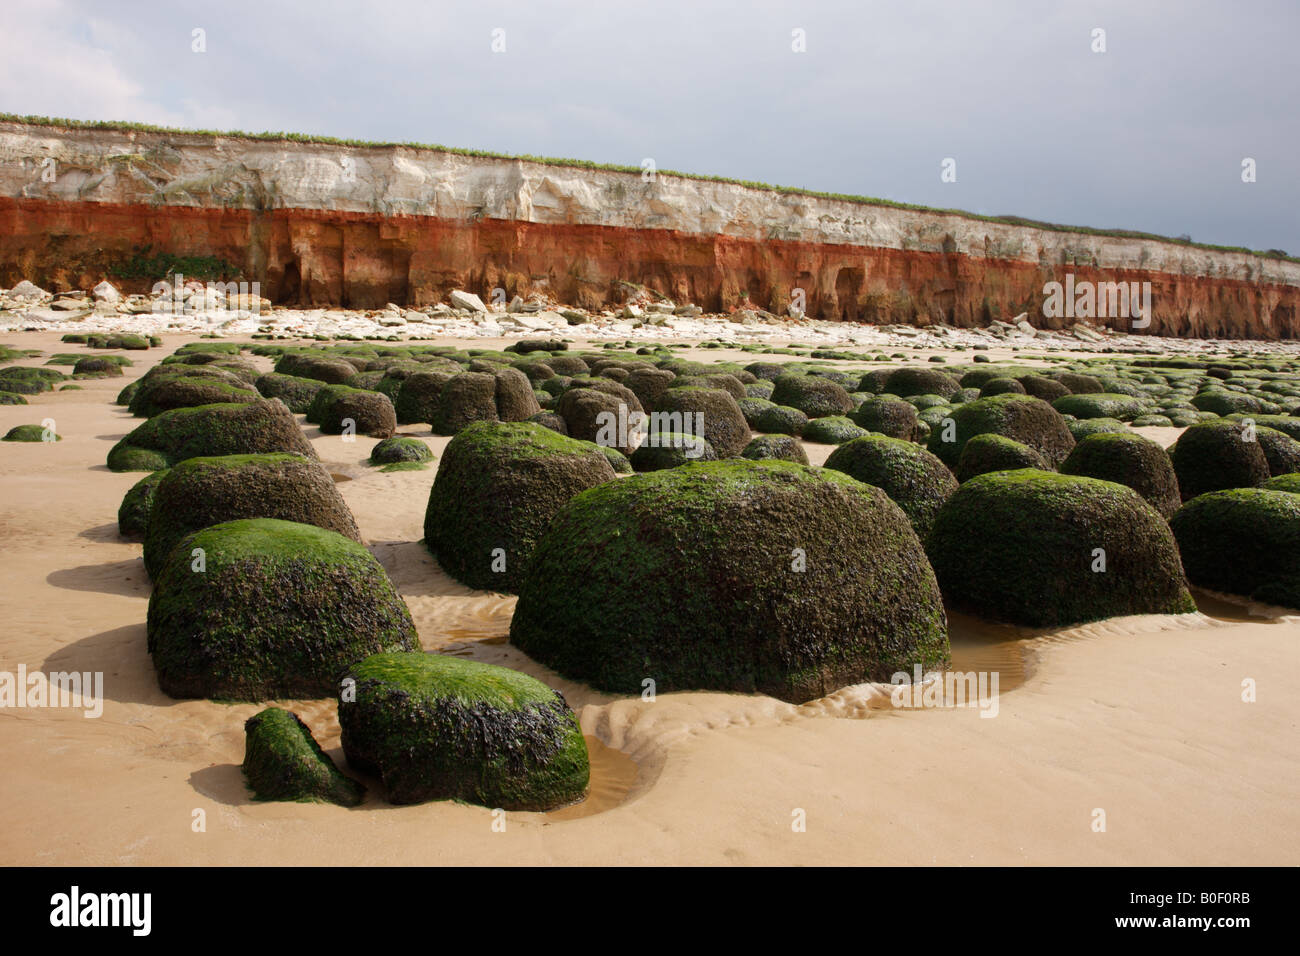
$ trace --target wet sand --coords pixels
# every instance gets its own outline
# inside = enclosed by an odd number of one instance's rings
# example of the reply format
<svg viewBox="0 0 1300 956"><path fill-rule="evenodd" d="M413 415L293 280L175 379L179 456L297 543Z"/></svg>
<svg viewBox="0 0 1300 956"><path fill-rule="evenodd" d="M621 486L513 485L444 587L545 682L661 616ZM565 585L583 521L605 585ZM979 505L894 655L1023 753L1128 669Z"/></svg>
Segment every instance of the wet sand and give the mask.
<svg viewBox="0 0 1300 956"><path fill-rule="evenodd" d="M515 598L470 590L441 573L421 543L423 514L435 470L382 474L364 464L374 439L349 442L306 429L363 531L410 607L425 648L518 668L560 689L575 709L593 750L592 794L586 803L547 814L509 813L502 833L486 808L445 802L398 808L385 804L374 781L362 807L252 803L242 783L243 722L263 705L171 700L159 691L144 643L148 585L137 544L118 538L115 515L123 494L142 475L110 473L103 463L110 446L139 422L111 403L118 389L190 338L169 335L164 349L135 354L126 378L81 382L83 390L31 396L29 406L0 406L0 430L52 417L64 441L52 444L0 443L0 621L0 669L103 671L106 701L97 720L72 709L0 709L0 800L7 810L0 848L2 864L683 864L1294 864L1300 861L1300 706L1284 677L1300 662L1300 617L1260 616L1223 597L1205 596L1202 615L1128 617L1045 634L952 617L954 668L1001 672L997 717L985 720L977 708L895 709L886 686L859 685L798 707L764 697L710 693L665 694L652 701L613 698L561 678L504 643ZM324 748L343 765L333 701L285 701L309 724ZM13 347L77 352L50 334L6 334ZM448 441L413 425L399 431L424 438L439 456ZM1258 701L1242 702L1242 680L1257 681ZM703 360L742 357L726 350L697 350ZM1107 832L1093 832L1094 810L1105 810ZM809 445L814 464L831 448Z"/></svg>

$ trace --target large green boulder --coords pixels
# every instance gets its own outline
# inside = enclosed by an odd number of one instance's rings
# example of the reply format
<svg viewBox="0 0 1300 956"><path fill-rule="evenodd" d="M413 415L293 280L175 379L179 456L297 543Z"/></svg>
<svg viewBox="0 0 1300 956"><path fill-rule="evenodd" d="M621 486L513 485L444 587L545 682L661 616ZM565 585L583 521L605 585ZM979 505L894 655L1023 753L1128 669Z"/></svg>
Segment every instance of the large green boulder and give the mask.
<svg viewBox="0 0 1300 956"><path fill-rule="evenodd" d="M233 375L226 380L210 376L169 375L155 378L142 378L138 389L133 393L128 407L133 415L140 417L150 417L172 409L224 403L245 403L259 401L259 391L240 383ZM201 371L213 371L205 368Z"/></svg>
<svg viewBox="0 0 1300 956"><path fill-rule="evenodd" d="M302 414L307 412L318 391L323 387L324 383L317 379L312 379L272 372L260 376L255 380L254 385L258 392L266 398L280 398L293 413Z"/></svg>
<svg viewBox="0 0 1300 956"><path fill-rule="evenodd" d="M1122 615L1195 612L1196 608L1186 586L1176 546L1164 518L1132 489L1111 482L1028 469L987 473L964 483L942 507L925 545L945 598L954 606L986 619L1034 627L1061 627Z"/></svg>
<svg viewBox="0 0 1300 956"><path fill-rule="evenodd" d="M907 367L893 370L886 379L883 392L904 398L915 395L934 394L944 398L950 398L962 385L955 379L946 373L934 369Z"/></svg>
<svg viewBox="0 0 1300 956"><path fill-rule="evenodd" d="M502 423L476 422L464 427L445 449L428 501L424 526L426 544L446 573L470 587L516 594L536 543L556 513L572 496L616 477L602 450L590 443L566 437L533 422Z"/></svg>
<svg viewBox="0 0 1300 956"><path fill-rule="evenodd" d="M478 421L499 421L496 402L496 380L493 374L482 372L464 372L454 376L443 385L439 391L437 404L431 425L434 432L441 435L454 435L470 423Z"/></svg>
<svg viewBox="0 0 1300 956"><path fill-rule="evenodd" d="M393 398L398 424L432 423L437 414L442 389L453 377L453 373L445 370L416 371L397 379L389 377L386 381L398 381L397 395Z"/></svg>
<svg viewBox="0 0 1300 956"><path fill-rule="evenodd" d="M1122 394L1093 393L1067 395L1052 401L1052 405L1059 413L1071 415L1078 419L1112 418L1122 421L1133 420L1151 409L1151 405L1145 400Z"/></svg>
<svg viewBox="0 0 1300 956"><path fill-rule="evenodd" d="M573 498L556 516L534 550L511 625L511 641L528 655L565 675L619 694L640 694L650 679L658 691L701 689L766 694L799 703L863 681L888 681L895 672L945 666L949 653L943 605L920 544L905 514L882 491L837 472L784 462L741 460L695 464L608 482Z"/></svg>
<svg viewBox="0 0 1300 956"><path fill-rule="evenodd" d="M845 416L827 416L810 420L801 437L808 442L839 445L869 433L868 430L857 425Z"/></svg>
<svg viewBox="0 0 1300 956"><path fill-rule="evenodd" d="M1283 432L1267 427L1256 427L1255 437L1265 455L1271 476L1277 476L1300 471L1300 443Z"/></svg>
<svg viewBox="0 0 1300 956"><path fill-rule="evenodd" d="M940 508L957 488L958 483L949 469L935 456L913 442L873 434L853 439L838 448L827 458L825 467L843 472L860 481L882 489L906 514L919 538L923 541L931 528Z"/></svg>
<svg viewBox="0 0 1300 956"><path fill-rule="evenodd" d="M1207 492L1233 488L1256 487L1270 477L1268 460L1252 429L1243 423L1211 421L1197 424L1186 429L1169 452L1177 475L1182 500L1187 501Z"/></svg>
<svg viewBox="0 0 1300 956"><path fill-rule="evenodd" d="M1167 519L1181 506L1178 480L1168 453L1157 443L1134 433L1115 434L1100 433L1085 437L1077 444L1060 468L1061 474L1078 475L1117 483L1132 488Z"/></svg>
<svg viewBox="0 0 1300 956"><path fill-rule="evenodd" d="M323 751L303 721L295 713L279 708L269 707L245 721L246 748L242 771L255 800L268 801L327 802L347 807L358 806L362 801L365 787L340 772L328 755Z"/></svg>
<svg viewBox="0 0 1300 956"><path fill-rule="evenodd" d="M353 517L331 477L319 461L288 453L260 454L189 458L172 467L154 489L144 543L144 564L151 577L157 574L176 543L192 532L223 522L248 518L271 518L319 526L360 542L360 534Z"/></svg>
<svg viewBox="0 0 1300 956"><path fill-rule="evenodd" d="M170 553L156 577L148 611L147 642L162 690L173 697L255 700L328 697L338 692L345 670L356 661L378 652L417 650L420 644L409 611L375 557L363 546L339 534L311 525L258 517L213 525L184 538Z"/></svg>
<svg viewBox="0 0 1300 956"><path fill-rule="evenodd" d="M505 810L546 811L582 800L587 790L591 771L585 742L576 717L561 694L531 677L509 669L450 656L418 653L386 653L370 656L351 667L348 676L353 693L340 693L339 716L344 751L350 766L381 778L391 803L406 804L432 800L454 799Z"/></svg>
<svg viewBox="0 0 1300 956"><path fill-rule="evenodd" d="M957 466L965 443L975 435L989 433L1012 439L1037 451L1049 465L1057 468L1074 446L1074 439L1060 413L1045 401L1026 395L1004 394L975 400L955 407L951 415L951 426L946 421L934 428L928 440L928 449L954 470Z"/></svg>
<svg viewBox="0 0 1300 956"><path fill-rule="evenodd" d="M995 471L1028 468L1051 470L1043 456L1033 448L1003 436L991 433L986 433L973 436L967 441L958 460L956 474L958 482L965 482L976 476Z"/></svg>
<svg viewBox="0 0 1300 956"><path fill-rule="evenodd" d="M1181 550L1183 563L1190 581L1199 587L1244 596L1262 602L1300 610L1300 495L1269 488L1242 488L1205 493L1186 503L1169 522Z"/></svg>
<svg viewBox="0 0 1300 956"><path fill-rule="evenodd" d="M783 460L805 465L809 464L806 452L801 443L794 436L782 435L758 435L743 449L741 457L753 460Z"/></svg>
<svg viewBox="0 0 1300 956"><path fill-rule="evenodd" d="M319 422L321 433L329 435L364 435L381 439L391 437L396 430L397 423L393 406L388 396L379 392L355 389L338 395L323 406Z"/></svg>
<svg viewBox="0 0 1300 956"><path fill-rule="evenodd" d="M315 459L317 455L286 406L276 399L242 404L227 403L170 410L148 419L117 443L108 454L107 466L114 471L153 471L168 467L190 457L289 452Z"/></svg>
<svg viewBox="0 0 1300 956"><path fill-rule="evenodd" d="M849 416L852 421L868 431L903 440L914 441L918 435L918 413L916 407L907 402L885 399L866 400Z"/></svg>

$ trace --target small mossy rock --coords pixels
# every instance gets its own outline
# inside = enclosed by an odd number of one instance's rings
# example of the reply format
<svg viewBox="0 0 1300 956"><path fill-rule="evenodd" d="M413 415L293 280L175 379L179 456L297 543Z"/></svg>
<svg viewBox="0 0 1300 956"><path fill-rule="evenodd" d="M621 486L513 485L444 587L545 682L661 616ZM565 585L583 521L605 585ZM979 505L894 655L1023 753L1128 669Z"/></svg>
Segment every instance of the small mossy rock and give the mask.
<svg viewBox="0 0 1300 956"><path fill-rule="evenodd" d="M547 359L547 364L555 371L558 376L575 376L587 374L590 370L589 366L582 358L572 355L554 355Z"/></svg>
<svg viewBox="0 0 1300 956"><path fill-rule="evenodd" d="M728 392L733 398L740 399L746 397L745 386L733 375L725 373L712 373L714 374L679 376L669 383L669 388L682 387L716 388Z"/></svg>
<svg viewBox="0 0 1300 956"><path fill-rule="evenodd" d="M488 372L464 372L454 376L442 386L431 425L434 432L441 435L454 435L469 424L480 421L493 422L498 421L496 398L496 377Z"/></svg>
<svg viewBox="0 0 1300 956"><path fill-rule="evenodd" d="M261 518L220 523L187 536L173 549L157 575L148 610L148 642L161 689L172 697L253 700L331 697L339 691L339 683L349 665L376 652L419 650L418 638L409 611L375 557L362 545L334 532L311 525ZM203 571L196 570L197 550L203 558Z"/></svg>
<svg viewBox="0 0 1300 956"><path fill-rule="evenodd" d="M919 420L917 409L909 403L902 401L882 399L863 402L849 418L869 432L881 434L893 438L910 441L916 440L919 432L918 424Z"/></svg>
<svg viewBox="0 0 1300 956"><path fill-rule="evenodd" d="M231 382L208 377L178 376L168 376L152 380L144 379L130 401L129 408L133 415L140 417L150 417L172 409L224 403L244 403L258 401L261 396L257 390Z"/></svg>
<svg viewBox="0 0 1300 956"><path fill-rule="evenodd" d="M812 375L787 374L776 378L771 399L776 405L796 408L810 418L844 415L853 409L854 404L845 388L823 377Z"/></svg>
<svg viewBox="0 0 1300 956"><path fill-rule="evenodd" d="M269 707L245 721L246 747L242 768L248 787L257 801L327 802L346 807L357 806L362 802L365 788L339 771L332 760L321 748L308 728L295 713L279 708Z"/></svg>
<svg viewBox="0 0 1300 956"><path fill-rule="evenodd" d="M934 455L912 442L879 434L869 434L843 444L827 458L825 467L843 472L864 483L880 488L904 511L918 536L924 542L940 509L959 485L950 470Z"/></svg>
<svg viewBox="0 0 1300 956"><path fill-rule="evenodd" d="M1098 433L1081 439L1059 469L1062 474L1079 475L1122 484L1133 489L1167 520L1181 505L1178 480L1168 453L1157 443L1133 433Z"/></svg>
<svg viewBox="0 0 1300 956"><path fill-rule="evenodd" d="M1150 406L1146 400L1120 394L1092 393L1088 394L1071 394L1054 400L1051 404L1059 413L1072 415L1077 419L1113 418L1123 421L1131 420L1150 410Z"/></svg>
<svg viewBox="0 0 1300 956"><path fill-rule="evenodd" d="M528 655L567 676L615 693L640 694L643 680L652 674L659 692L694 689L762 693L801 703L850 684L887 679L896 671L944 666L950 657L942 602L919 542L905 514L881 491L835 471L785 462L740 460L694 464L605 483L571 499L559 512L537 544L511 624L511 641Z"/></svg>
<svg viewBox="0 0 1300 956"><path fill-rule="evenodd" d="M62 441L62 437L52 430L41 425L31 424L25 424L11 428L0 440L11 442L49 442Z"/></svg>
<svg viewBox="0 0 1300 956"><path fill-rule="evenodd" d="M187 535L211 525L239 519L268 518L313 525L338 533L354 541L361 541L357 524L330 475L319 462L294 454L275 453L189 458L171 468L155 489L144 544L144 564L151 577L156 576L176 543Z"/></svg>
<svg viewBox="0 0 1300 956"><path fill-rule="evenodd" d="M845 416L828 416L809 421L802 434L802 440L815 443L839 445L856 438L869 434L868 430L857 425Z"/></svg>
<svg viewBox="0 0 1300 956"><path fill-rule="evenodd" d="M264 398L277 398L284 402L291 412L298 414L307 413L317 393L323 386L322 381L272 372L259 376L253 384L256 389Z"/></svg>
<svg viewBox="0 0 1300 956"><path fill-rule="evenodd" d="M1013 378L1007 377L992 378L980 389L979 397L985 397L993 395L1013 393L1018 394L1027 394L1027 389L1020 382Z"/></svg>
<svg viewBox="0 0 1300 956"><path fill-rule="evenodd" d="M669 370L650 368L637 368L630 372L623 384L636 395L643 408L652 408L662 396L676 376Z"/></svg>
<svg viewBox="0 0 1300 956"><path fill-rule="evenodd" d="M788 461L804 465L809 464L806 452L801 443L794 436L782 435L761 435L756 437L743 449L741 457L751 460L775 460Z"/></svg>
<svg viewBox="0 0 1300 956"><path fill-rule="evenodd" d="M605 456L615 474L632 474L634 469L630 458L614 448L606 446L596 445Z"/></svg>
<svg viewBox="0 0 1300 956"><path fill-rule="evenodd" d="M1232 489L1206 493L1187 502L1169 521L1181 550L1183 564L1191 582L1200 587L1247 597L1262 602L1300 610L1300 495L1266 487Z"/></svg>
<svg viewBox="0 0 1300 956"><path fill-rule="evenodd" d="M351 386L339 384L323 384L316 393L305 414L305 418L308 423L319 425L323 419L330 405L339 398L354 391Z"/></svg>
<svg viewBox="0 0 1300 956"><path fill-rule="evenodd" d="M162 413L145 421L115 445L108 455L107 466L114 471L156 471L191 457L290 452L317 459L316 453L304 436L293 414L278 399L242 404L219 404L178 409Z"/></svg>
<svg viewBox="0 0 1300 956"><path fill-rule="evenodd" d="M1197 424L1186 429L1169 452L1178 480L1181 496L1184 502L1211 491L1258 486L1270 477L1268 460L1259 442L1253 439L1248 426L1235 422L1210 421Z"/></svg>
<svg viewBox="0 0 1300 956"><path fill-rule="evenodd" d="M1270 475L1274 477L1300 471L1300 443L1280 431L1266 427L1257 427L1255 433L1256 439L1264 452L1269 467Z"/></svg>
<svg viewBox="0 0 1300 956"><path fill-rule="evenodd" d="M632 453L634 438L630 418L632 410L620 396L592 388L581 387L567 390L559 397L555 411L564 420L569 437L588 442L597 442L608 447L612 447L626 455ZM619 422L626 423L624 433L620 434L617 426Z"/></svg>
<svg viewBox="0 0 1300 956"><path fill-rule="evenodd" d="M550 410L543 410L532 416L528 420L563 435L568 436L567 422L557 413Z"/></svg>
<svg viewBox="0 0 1300 956"><path fill-rule="evenodd" d="M123 376L124 372L122 365L105 358L88 356L78 359L73 369L73 375Z"/></svg>
<svg viewBox="0 0 1300 956"><path fill-rule="evenodd" d="M698 388L673 388L666 390L655 410L656 416L651 424L654 431L699 435L704 438L721 459L739 456L752 437L752 433L734 397L722 390Z"/></svg>
<svg viewBox="0 0 1300 956"><path fill-rule="evenodd" d="M1122 615L1188 613L1196 610L1184 578L1177 548L1164 518L1132 489L1111 482L1028 469L983 474L962 484L940 511L925 545L945 598L953 605L985 619L1035 627L1068 626ZM1104 571L1097 570L1097 561L1105 560Z"/></svg>
<svg viewBox="0 0 1300 956"><path fill-rule="evenodd" d="M1072 436L1078 442L1091 435L1098 434L1132 434L1124 423L1114 418L1097 418L1084 420L1075 419L1067 421L1067 426Z"/></svg>
<svg viewBox="0 0 1300 956"><path fill-rule="evenodd" d="M275 371L302 377L316 379L329 384L346 384L359 370L357 365L342 359L335 359L303 356L291 363L279 362L276 366Z"/></svg>
<svg viewBox="0 0 1300 956"><path fill-rule="evenodd" d="M808 417L797 408L769 403L766 407L760 410L753 420L754 429L767 434L780 434L797 437L803 434L809 423Z"/></svg>
<svg viewBox="0 0 1300 956"><path fill-rule="evenodd" d="M759 398L746 397L737 400L737 404L750 427L756 429L758 428L757 422L762 413L767 409L780 407L765 399Z"/></svg>
<svg viewBox="0 0 1300 956"><path fill-rule="evenodd" d="M915 395L934 394L947 398L957 391L961 386L956 379L944 372L933 369L907 367L893 370L886 381L884 392L904 398Z"/></svg>
<svg viewBox="0 0 1300 956"><path fill-rule="evenodd" d="M22 395L14 392L4 391L0 391L0 405L25 405L29 404L26 398Z"/></svg>
<svg viewBox="0 0 1300 956"><path fill-rule="evenodd" d="M379 392L355 390L338 396L324 407L319 424L322 433L330 435L347 434L360 434L381 439L391 437L396 431L397 423L393 405L389 397Z"/></svg>
<svg viewBox="0 0 1300 956"><path fill-rule="evenodd" d="M1041 454L1032 448L1001 435L985 433L973 437L967 441L958 460L956 475L959 482L964 482L979 475L995 471L1029 468L1047 471L1052 470Z"/></svg>
<svg viewBox="0 0 1300 956"><path fill-rule="evenodd" d="M1166 416L1157 414L1146 414L1138 417L1132 420L1131 424L1135 427L1173 427L1174 422Z"/></svg>
<svg viewBox="0 0 1300 956"><path fill-rule="evenodd" d="M1269 479L1259 487L1269 490L1283 491L1291 493L1300 494L1300 472L1299 473L1285 474Z"/></svg>
<svg viewBox="0 0 1300 956"><path fill-rule="evenodd" d="M577 720L562 695L533 678L512 670L447 655L415 653L390 653L371 656L352 667L348 675L355 683L355 695L339 699L339 717L344 752L351 766L382 779L389 801L398 805L450 798L504 810L545 811L581 801L589 786L590 768L586 745Z"/></svg>
<svg viewBox="0 0 1300 956"><path fill-rule="evenodd" d="M118 521L119 533L122 537L132 540L143 540L148 528L148 522L154 496L158 483L169 473L169 469L163 469L148 474L129 489L125 495L118 511Z"/></svg>
<svg viewBox="0 0 1300 956"><path fill-rule="evenodd" d="M600 447L560 435L535 423L477 423L468 424L447 446L430 493L424 526L426 544L447 574L473 588L516 594L538 539L556 513L572 496L616 477Z"/></svg>
<svg viewBox="0 0 1300 956"><path fill-rule="evenodd" d="M434 458L433 452L424 441L414 437L400 436L385 439L377 443L372 450L369 460L372 465L383 465L401 462L427 462Z"/></svg>
<svg viewBox="0 0 1300 956"><path fill-rule="evenodd" d="M637 472L648 472L677 467L695 462L719 460L717 453L704 438L686 434L666 432L657 432L651 434L633 453L630 458L633 470Z"/></svg>
<svg viewBox="0 0 1300 956"><path fill-rule="evenodd" d="M992 433L1014 440L1037 451L1051 467L1058 467L1076 443L1063 418L1050 404L1027 395L1004 394L977 399L954 408L951 418L953 425L951 429L945 424L933 430L928 442L929 450L955 470L966 442L977 434Z"/></svg>
<svg viewBox="0 0 1300 956"><path fill-rule="evenodd" d="M139 379L128 384L122 389L114 400L114 404L118 406L129 406L131 400L139 389L142 380Z"/></svg>

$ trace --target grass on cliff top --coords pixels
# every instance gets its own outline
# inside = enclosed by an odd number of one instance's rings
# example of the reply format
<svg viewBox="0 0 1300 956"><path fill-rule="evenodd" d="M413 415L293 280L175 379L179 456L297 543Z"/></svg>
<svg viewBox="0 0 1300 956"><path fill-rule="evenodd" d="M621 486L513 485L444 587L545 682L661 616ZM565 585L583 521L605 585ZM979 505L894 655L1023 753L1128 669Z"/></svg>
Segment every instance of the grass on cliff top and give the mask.
<svg viewBox="0 0 1300 956"><path fill-rule="evenodd" d="M221 136L254 140L277 141L365 148L403 148L434 151L465 156L530 162L571 167L641 174L642 167L567 158L502 153L434 144L367 141L301 133L270 131L255 133L243 131L187 130L129 121L90 121L0 112L0 122L75 129L125 131L210 137ZM1300 262L1300 256L1290 256L1279 250L1258 251L1242 247L1218 245L1139 231L1058 224L1010 215L985 215L962 210L932 207L879 198L811 190L719 176L687 173L665 169L656 171L656 175L727 184L780 193L861 204L952 215L968 219L1058 232L1156 241L1211 251L1240 253L1263 258Z"/></svg>

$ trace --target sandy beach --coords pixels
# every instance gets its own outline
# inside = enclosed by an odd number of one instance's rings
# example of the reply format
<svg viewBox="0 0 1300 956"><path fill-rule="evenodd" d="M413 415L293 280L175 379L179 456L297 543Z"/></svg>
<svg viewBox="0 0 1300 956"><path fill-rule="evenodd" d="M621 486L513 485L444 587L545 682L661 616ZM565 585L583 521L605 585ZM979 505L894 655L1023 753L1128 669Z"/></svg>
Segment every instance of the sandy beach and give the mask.
<svg viewBox="0 0 1300 956"><path fill-rule="evenodd" d="M1300 618L1196 594L1202 614L1121 618L1044 634L950 615L954 670L997 670L1003 675L996 716L985 720L978 708L896 709L886 686L860 685L799 706L756 695L665 693L652 701L610 697L560 677L504 642L516 598L468 589L441 572L421 542L424 512L435 469L385 474L365 463L375 439L307 435L335 479L362 532L410 608L425 648L521 670L560 690L579 717L592 755L592 794L580 805L549 813L510 812L503 831L486 808L448 802L391 807L374 780L361 807L252 802L242 781L243 724L261 705L172 700L159 690L144 639L149 587L138 544L120 539L115 518L123 493L142 476L108 471L105 453L139 421L111 403L118 390L192 337L168 336L165 348L136 353L125 378L81 381L82 389L29 396L30 406L0 406L0 430L53 417L63 442L0 445L0 572L0 669L103 671L105 699L98 719L74 708L0 709L1 796L9 822L0 838L2 864L783 864L1293 864L1300 860L1300 704L1283 689L1281 676L1300 663ZM300 714L335 761L344 767L334 701L280 701ZM54 333L8 333L11 347L65 352ZM422 426L402 426L440 455L447 442ZM823 463L832 446L807 445L813 464ZM1178 429L1142 430L1167 446ZM728 350L699 351L706 360L743 357ZM1242 701L1246 679L1257 685L1257 701ZM1105 812L1105 832L1094 829L1097 809Z"/></svg>

